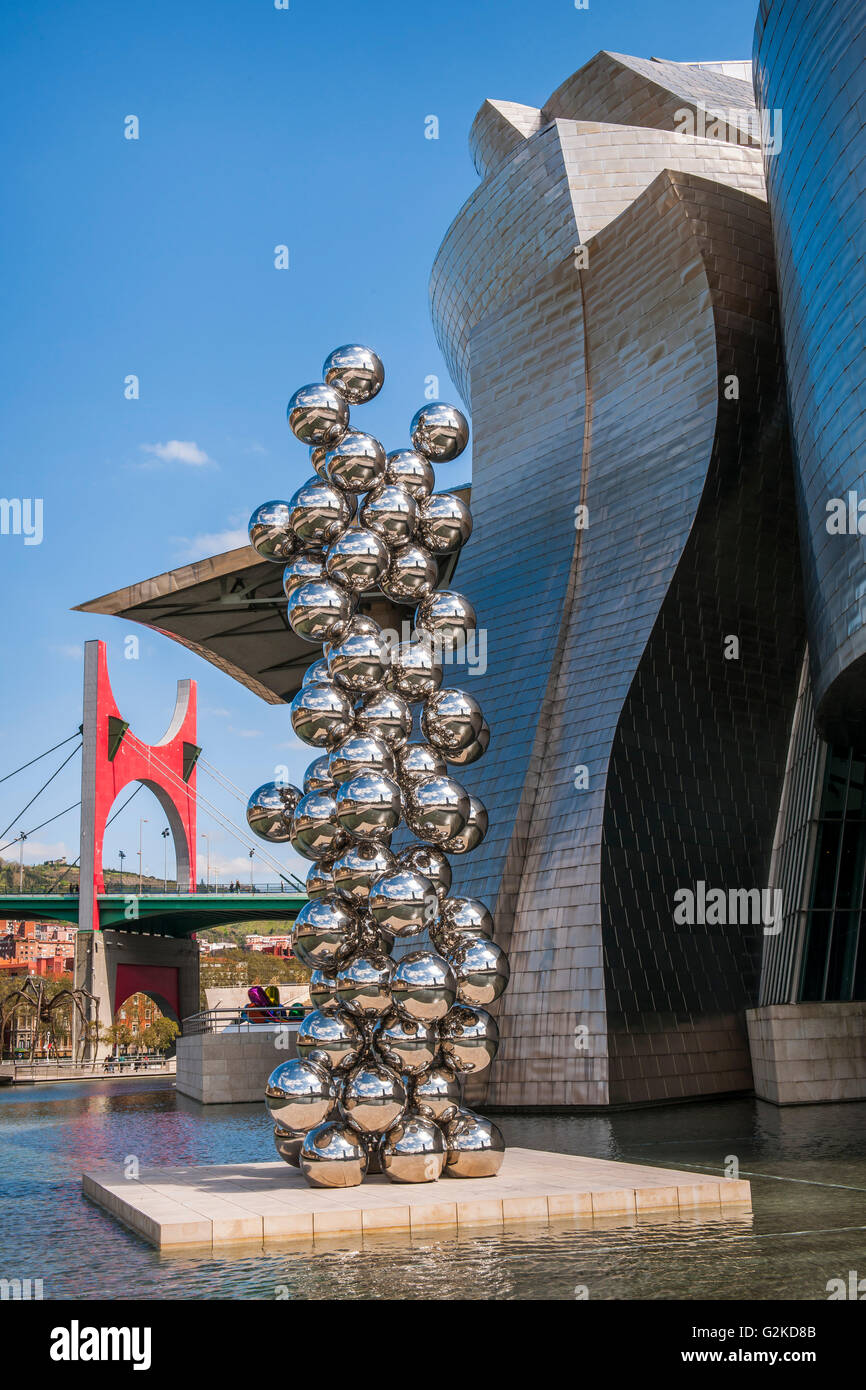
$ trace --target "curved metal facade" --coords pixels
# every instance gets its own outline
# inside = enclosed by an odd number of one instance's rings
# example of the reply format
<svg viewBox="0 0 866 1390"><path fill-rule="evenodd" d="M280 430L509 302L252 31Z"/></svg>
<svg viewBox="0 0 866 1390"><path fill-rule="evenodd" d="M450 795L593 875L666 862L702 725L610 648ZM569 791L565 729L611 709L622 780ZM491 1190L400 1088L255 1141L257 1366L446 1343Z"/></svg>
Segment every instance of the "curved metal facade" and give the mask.
<svg viewBox="0 0 866 1390"><path fill-rule="evenodd" d="M767 189L775 240L792 426L797 464L799 509L811 667L818 727L828 739L862 746L866 740L866 534L866 465L866 8L860 0L763 0L755 34L755 83L758 102L765 111L782 111L783 133L780 148L765 157ZM828 507L836 499L844 511L844 531L828 530ZM864 505L862 514L851 510L849 495Z"/></svg>

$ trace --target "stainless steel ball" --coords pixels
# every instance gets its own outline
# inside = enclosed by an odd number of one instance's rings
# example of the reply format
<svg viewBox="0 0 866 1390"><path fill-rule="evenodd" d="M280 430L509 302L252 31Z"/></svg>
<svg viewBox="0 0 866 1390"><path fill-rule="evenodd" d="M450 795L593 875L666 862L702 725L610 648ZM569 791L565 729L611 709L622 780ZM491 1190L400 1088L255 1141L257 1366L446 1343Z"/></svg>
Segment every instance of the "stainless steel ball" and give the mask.
<svg viewBox="0 0 866 1390"><path fill-rule="evenodd" d="M497 943L484 935L473 938L465 937L456 939L453 949L449 951L447 958L457 980L457 998L460 1003L486 1007L499 998L507 986L510 976L510 969L507 955Z"/></svg>
<svg viewBox="0 0 866 1390"><path fill-rule="evenodd" d="M360 1135L342 1121L327 1121L306 1135L300 1150L300 1167L309 1185L326 1188L344 1188L360 1185L368 1169L368 1155Z"/></svg>
<svg viewBox="0 0 866 1390"><path fill-rule="evenodd" d="M445 753L465 747L477 739L484 723L484 717L480 706L473 696L459 689L448 688L431 692L421 713L421 729L428 742Z"/></svg>
<svg viewBox="0 0 866 1390"><path fill-rule="evenodd" d="M410 425L410 436L413 448L435 462L451 462L465 450L469 436L469 427L466 418L457 407L443 402L431 402L421 407L415 414Z"/></svg>
<svg viewBox="0 0 866 1390"><path fill-rule="evenodd" d="M442 844L442 850L449 854L466 854L479 846L487 833L489 822L487 810L480 798L470 794L470 814L462 830Z"/></svg>
<svg viewBox="0 0 866 1390"><path fill-rule="evenodd" d="M305 881L305 887L308 898L313 899L322 898L334 893L336 889L332 869L333 861L330 857L326 860L312 863L307 873Z"/></svg>
<svg viewBox="0 0 866 1390"><path fill-rule="evenodd" d="M309 582L323 582L328 578L325 569L323 552L313 551L305 551L294 558L284 569L282 582L286 599L290 600L295 592Z"/></svg>
<svg viewBox="0 0 866 1390"><path fill-rule="evenodd" d="M260 557L272 562L284 564L293 557L298 548L299 543L290 525L290 511L288 501L272 500L259 505L253 512L249 521L248 531L250 544Z"/></svg>
<svg viewBox="0 0 866 1390"><path fill-rule="evenodd" d="M332 683L327 660L323 657L316 660L310 664L304 674L302 681L303 686L313 684Z"/></svg>
<svg viewBox="0 0 866 1390"><path fill-rule="evenodd" d="M355 713L355 726L358 731L381 739L393 750L399 748L406 742L412 727L412 715L409 706L403 697L392 691L379 691L365 697Z"/></svg>
<svg viewBox="0 0 866 1390"><path fill-rule="evenodd" d="M438 566L431 553L412 541L398 550L392 551L388 569L380 581L380 587L383 593L395 603L416 605L432 595L438 580Z"/></svg>
<svg viewBox="0 0 866 1390"><path fill-rule="evenodd" d="M330 483L348 493L365 493L372 489L382 480L387 462L383 445L371 435L360 431L349 430L341 439L338 445L329 452L326 461L327 475Z"/></svg>
<svg viewBox="0 0 866 1390"><path fill-rule="evenodd" d="M336 789L329 768L329 754L325 753L312 760L305 772L303 787L304 794L313 791L323 790L334 794Z"/></svg>
<svg viewBox="0 0 866 1390"><path fill-rule="evenodd" d="M346 738L353 726L355 712L348 695L331 684L317 683L302 686L291 702L290 715L294 731L303 742L316 747L331 748Z"/></svg>
<svg viewBox="0 0 866 1390"><path fill-rule="evenodd" d="M445 1159L445 1141L442 1132L434 1121L420 1114L409 1114L403 1116L384 1136L380 1150L384 1172L391 1181L399 1183L416 1183L436 1181L441 1176Z"/></svg>
<svg viewBox="0 0 866 1390"><path fill-rule="evenodd" d="M401 1016L396 1010L390 1010L381 1020L374 1033L374 1045L378 1053L389 1066L403 1075L412 1076L419 1075L432 1065L438 1046L438 1035L433 1027L418 1020Z"/></svg>
<svg viewBox="0 0 866 1390"><path fill-rule="evenodd" d="M439 906L446 899L452 880L452 868L441 848L431 845L420 845L416 844L401 852L398 857L400 867L415 871L430 881L435 891Z"/></svg>
<svg viewBox="0 0 866 1390"><path fill-rule="evenodd" d="M379 1018L391 1009L391 991L390 986L392 963L385 954L374 952L364 952L355 955L339 968L336 978L336 990L338 1001L351 1015L368 1019Z"/></svg>
<svg viewBox="0 0 866 1390"><path fill-rule="evenodd" d="M325 660L329 658L333 647L337 645L346 637L350 635L379 635L382 630L378 622L364 614L355 612L346 629L339 634L333 641L326 641L323 648Z"/></svg>
<svg viewBox="0 0 866 1390"><path fill-rule="evenodd" d="M463 935L470 937L485 936L492 937L494 932L493 916L484 903L477 899L457 896L445 899L440 905L440 912L436 930L448 934L451 938Z"/></svg>
<svg viewBox="0 0 866 1390"><path fill-rule="evenodd" d="M317 475L325 481L327 481L326 460L330 450L328 445L311 446L310 453L310 463Z"/></svg>
<svg viewBox="0 0 866 1390"><path fill-rule="evenodd" d="M448 768L446 758L440 750L433 748L428 742L408 742L396 751L396 761L398 778L402 786L434 776L448 775Z"/></svg>
<svg viewBox="0 0 866 1390"><path fill-rule="evenodd" d="M339 347L333 350L324 361L322 374L324 382L340 393L350 405L359 405L369 402L378 394L384 384L385 370L381 358L370 348L362 345L352 344Z"/></svg>
<svg viewBox="0 0 866 1390"><path fill-rule="evenodd" d="M454 493L439 493L422 500L418 508L417 534L419 541L434 555L451 554L461 549L471 536L473 524L469 507Z"/></svg>
<svg viewBox="0 0 866 1390"><path fill-rule="evenodd" d="M441 646L459 652L465 644L467 634L476 629L476 615L474 607L467 598L453 590L436 590L419 602L415 615L415 627L418 632L426 631L436 638Z"/></svg>
<svg viewBox="0 0 866 1390"><path fill-rule="evenodd" d="M391 654L389 646L380 633L356 633L349 631L340 641L330 644L327 662L330 676L336 685L348 691L354 696L365 695L380 690L389 675L391 667Z"/></svg>
<svg viewBox="0 0 866 1390"><path fill-rule="evenodd" d="M475 1005L455 1004L438 1025L442 1057L454 1070L464 1074L474 1074L483 1070L492 1062L498 1049L499 1035L497 1021L488 1013Z"/></svg>
<svg viewBox="0 0 866 1390"><path fill-rule="evenodd" d="M332 580L308 582L293 590L288 602L287 614L289 623L294 633L305 641L317 644L341 636L355 610L356 601L353 595L341 585Z"/></svg>
<svg viewBox="0 0 866 1390"><path fill-rule="evenodd" d="M435 776L411 783L405 796L404 811L406 821L410 829L419 839L440 844L458 834L466 824L470 811L469 795L461 785L452 778L445 776Z"/></svg>
<svg viewBox="0 0 866 1390"><path fill-rule="evenodd" d="M432 882L414 870L399 866L372 882L369 895L369 911L379 925L398 938L419 933L436 918L438 901Z"/></svg>
<svg viewBox="0 0 866 1390"><path fill-rule="evenodd" d="M339 827L358 840L380 840L391 835L400 823L402 806L400 789L397 783L383 774L364 771L338 786L336 798L336 817Z"/></svg>
<svg viewBox="0 0 866 1390"><path fill-rule="evenodd" d="M467 1110L461 1109L445 1128L446 1152L444 1172L446 1177L463 1178L489 1178L495 1176L501 1168L505 1151L505 1143L501 1132L491 1120Z"/></svg>
<svg viewBox="0 0 866 1390"><path fill-rule="evenodd" d="M310 999L314 1010L323 1011L333 1010L339 1002L336 996L336 974L318 969L313 970L310 977L309 986Z"/></svg>
<svg viewBox="0 0 866 1390"><path fill-rule="evenodd" d="M393 870L396 860L392 851L383 844L371 840L352 843L334 862L332 872L333 883L337 892L359 911L366 911L370 889L375 881Z"/></svg>
<svg viewBox="0 0 866 1390"><path fill-rule="evenodd" d="M456 998L456 981L448 961L431 951L416 950L404 955L395 966L391 980L392 996L395 1009L406 1017L428 1024L446 1020Z"/></svg>
<svg viewBox="0 0 866 1390"><path fill-rule="evenodd" d="M349 424L349 408L345 397L328 384L316 383L303 386L291 396L287 409L288 424L295 435L304 445L315 446L325 444L332 446L341 438Z"/></svg>
<svg viewBox="0 0 866 1390"><path fill-rule="evenodd" d="M297 853L310 860L320 860L338 855L348 842L348 837L336 823L336 806L334 796L323 790L306 793L299 802L293 817L291 843Z"/></svg>
<svg viewBox="0 0 866 1390"><path fill-rule="evenodd" d="M302 794L299 789L287 783L269 782L258 787L251 795L248 801L246 811L247 822L256 835L265 840L276 843L289 841L292 833L292 817Z"/></svg>
<svg viewBox="0 0 866 1390"><path fill-rule="evenodd" d="M307 1015L299 1026L297 1037L297 1048L300 1056L313 1060L321 1059L335 1071L345 1071L354 1066L361 1056L365 1045L364 1032L344 1010L336 1008L315 1011Z"/></svg>
<svg viewBox="0 0 866 1390"><path fill-rule="evenodd" d="M389 686L411 703L417 701L427 700L437 694L443 678L443 668L432 643L424 640L399 644L394 651L391 663Z"/></svg>
<svg viewBox="0 0 866 1390"><path fill-rule="evenodd" d="M323 549L338 537L351 522L352 509L344 493L327 481L315 477L306 481L295 493L289 503L291 527L303 548Z"/></svg>
<svg viewBox="0 0 866 1390"><path fill-rule="evenodd" d="M383 539L373 531L364 527L350 526L329 546L326 555L326 568L330 577L356 595L375 588L389 567L390 555Z"/></svg>
<svg viewBox="0 0 866 1390"><path fill-rule="evenodd" d="M452 1068L440 1062L434 1062L430 1067L410 1080L410 1103L413 1109L443 1125L456 1115L460 1107L461 1085L459 1076Z"/></svg>
<svg viewBox="0 0 866 1390"><path fill-rule="evenodd" d="M293 946L296 955L307 968L335 972L353 952L358 928L357 917L348 904L336 894L309 901L298 915L295 923Z"/></svg>
<svg viewBox="0 0 866 1390"><path fill-rule="evenodd" d="M450 749L444 754L448 762L459 767L470 765L482 757L487 750L490 740L490 728L485 718L478 736L471 743L460 749Z"/></svg>
<svg viewBox="0 0 866 1390"><path fill-rule="evenodd" d="M387 483L404 487L416 500L430 495L435 484L434 468L424 454L408 449L401 449L388 453L386 462L385 479Z"/></svg>
<svg viewBox="0 0 866 1390"><path fill-rule="evenodd" d="M381 928L371 914L367 913L360 919L357 947L357 953L369 951L390 955L393 951L395 936Z"/></svg>
<svg viewBox="0 0 866 1390"><path fill-rule="evenodd" d="M386 483L380 485L368 494L360 509L359 516L362 526L378 535L390 550L396 550L407 544L414 534L418 515L418 506L412 493L403 485Z"/></svg>
<svg viewBox="0 0 866 1390"><path fill-rule="evenodd" d="M265 1086L265 1100L267 1108L275 1124L297 1134L304 1133L324 1122L334 1106L337 1098L337 1089L331 1074L327 1069L307 1059L296 1057L279 1064L271 1073Z"/></svg>
<svg viewBox="0 0 866 1390"><path fill-rule="evenodd" d="M406 1089L402 1078L389 1068L370 1059L366 1059L350 1072L344 1082L340 1097L340 1112L348 1124L366 1134L386 1132L403 1114L406 1104Z"/></svg>
<svg viewBox="0 0 866 1390"><path fill-rule="evenodd" d="M300 1168L300 1149L303 1143L304 1134L296 1135L275 1125L273 1130L275 1147L279 1157L285 1162L296 1168Z"/></svg>
<svg viewBox="0 0 866 1390"><path fill-rule="evenodd" d="M355 732L350 734L329 754L328 765L329 776L337 786L361 772L378 772L394 778L395 768L395 754L384 740L373 735Z"/></svg>

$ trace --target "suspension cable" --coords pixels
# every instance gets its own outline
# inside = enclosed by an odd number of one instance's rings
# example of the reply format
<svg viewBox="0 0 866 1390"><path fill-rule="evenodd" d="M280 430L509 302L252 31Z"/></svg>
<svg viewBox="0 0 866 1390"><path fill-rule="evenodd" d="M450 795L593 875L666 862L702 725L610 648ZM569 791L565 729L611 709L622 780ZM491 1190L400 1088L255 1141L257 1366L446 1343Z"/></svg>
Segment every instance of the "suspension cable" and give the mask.
<svg viewBox="0 0 866 1390"><path fill-rule="evenodd" d="M1 778L0 779L0 784L8 780L35 763L75 738L79 737L83 731L83 726L79 726L78 730L72 735L47 750L33 759Z"/></svg>
<svg viewBox="0 0 866 1390"><path fill-rule="evenodd" d="M27 840L32 834L81 805L80 799L64 810L54 815L28 831L19 835L12 840L3 845L0 845L0 854L4 850L21 841L22 840Z"/></svg>
<svg viewBox="0 0 866 1390"><path fill-rule="evenodd" d="M38 798L46 788L80 750L83 744L79 743L37 792L24 807L3 830L0 834L0 840L4 836Z"/></svg>
<svg viewBox="0 0 866 1390"><path fill-rule="evenodd" d="M236 800L240 801L245 807L248 802L248 796L239 788L223 773L203 758L199 757L197 765L203 769L208 775L225 789L235 796Z"/></svg>

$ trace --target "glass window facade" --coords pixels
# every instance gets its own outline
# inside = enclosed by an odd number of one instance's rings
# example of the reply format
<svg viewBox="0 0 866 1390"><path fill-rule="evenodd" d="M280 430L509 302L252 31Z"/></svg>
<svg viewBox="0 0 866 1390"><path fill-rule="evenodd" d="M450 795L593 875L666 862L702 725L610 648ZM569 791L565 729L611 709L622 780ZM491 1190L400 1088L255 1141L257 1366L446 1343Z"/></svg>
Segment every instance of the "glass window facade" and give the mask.
<svg viewBox="0 0 866 1390"><path fill-rule="evenodd" d="M834 746L828 752L817 830L815 857L799 998L804 1001L839 1001L866 1000L866 931L864 899L866 876L866 754Z"/></svg>

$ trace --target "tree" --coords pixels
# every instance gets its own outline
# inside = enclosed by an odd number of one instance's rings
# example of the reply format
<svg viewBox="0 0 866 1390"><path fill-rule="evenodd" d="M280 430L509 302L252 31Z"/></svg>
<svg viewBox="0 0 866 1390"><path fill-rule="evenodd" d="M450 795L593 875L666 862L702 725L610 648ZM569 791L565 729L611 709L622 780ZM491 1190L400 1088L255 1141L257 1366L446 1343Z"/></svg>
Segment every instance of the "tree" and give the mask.
<svg viewBox="0 0 866 1390"><path fill-rule="evenodd" d="M148 1051L152 1050L164 1054L171 1048L179 1034L180 1030L176 1022L161 1015L141 1033L140 1040Z"/></svg>

